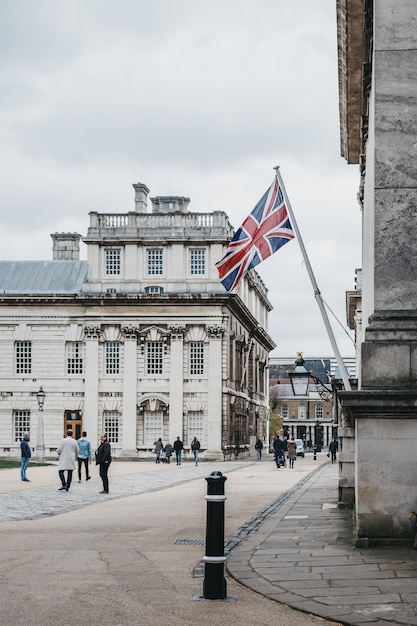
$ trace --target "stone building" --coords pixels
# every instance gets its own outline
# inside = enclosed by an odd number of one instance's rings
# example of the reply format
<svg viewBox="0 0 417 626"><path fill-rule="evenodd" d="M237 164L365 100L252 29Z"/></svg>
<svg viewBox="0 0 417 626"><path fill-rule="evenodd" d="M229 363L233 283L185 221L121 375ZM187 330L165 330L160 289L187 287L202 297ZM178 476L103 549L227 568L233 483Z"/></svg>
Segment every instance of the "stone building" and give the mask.
<svg viewBox="0 0 417 626"><path fill-rule="evenodd" d="M417 272L416 240L417 236L417 184L416 161L417 127L417 4L411 0L337 0L341 138L342 154L350 164L358 164L360 173L359 198L363 214L363 251L360 293L349 292L347 301L349 314L357 336L359 374L357 391L341 391L342 422L338 432L342 435L341 472L341 500L354 502L357 544L410 541L412 530L407 516L417 505L415 490L417 467L417 294L415 287Z"/></svg>
<svg viewBox="0 0 417 626"><path fill-rule="evenodd" d="M247 274L234 294L227 294L219 282L215 262L222 257L233 230L224 212L198 213L189 212L189 198L176 196L151 198L151 211L148 207L148 187L135 183L135 210L122 214L90 213L90 225L85 238L75 233L54 233L53 238L53 261L0 261L0 455L13 457L20 456L19 442L24 431L31 431L32 446L45 447L45 457L53 457L58 443L70 425L77 436L85 429L94 445L100 432L108 432L115 458L143 458L152 456L153 443L159 437L172 443L179 435L188 449L194 435L200 440L206 458L225 459L246 453L252 437L266 438L268 426L268 395L267 366L269 352L276 346L266 331L271 307L265 287L255 270ZM41 385L46 395L42 413L38 410L37 393ZM80 260L80 241L87 245L87 261Z"/></svg>

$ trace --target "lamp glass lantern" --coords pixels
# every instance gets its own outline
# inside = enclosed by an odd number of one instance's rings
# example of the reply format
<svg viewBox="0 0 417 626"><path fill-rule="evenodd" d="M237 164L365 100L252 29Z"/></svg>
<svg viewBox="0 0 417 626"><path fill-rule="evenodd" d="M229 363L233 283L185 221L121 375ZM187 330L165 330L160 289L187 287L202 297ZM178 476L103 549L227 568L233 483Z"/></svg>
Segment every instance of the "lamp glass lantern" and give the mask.
<svg viewBox="0 0 417 626"><path fill-rule="evenodd" d="M46 395L42 387L42 385L39 390L36 395L37 395L38 406L40 411L44 410L43 409L44 404Z"/></svg>
<svg viewBox="0 0 417 626"><path fill-rule="evenodd" d="M290 380L293 392L295 396L307 396L309 387L310 374L304 366L305 361L302 357L302 353L298 353L298 357L295 363L296 366L293 371L288 373Z"/></svg>

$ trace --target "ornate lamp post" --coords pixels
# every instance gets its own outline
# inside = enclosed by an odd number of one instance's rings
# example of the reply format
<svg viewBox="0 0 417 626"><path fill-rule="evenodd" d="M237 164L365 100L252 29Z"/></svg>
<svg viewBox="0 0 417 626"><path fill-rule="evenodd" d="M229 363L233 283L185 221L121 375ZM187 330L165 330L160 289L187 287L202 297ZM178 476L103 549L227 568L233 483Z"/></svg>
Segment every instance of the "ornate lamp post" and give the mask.
<svg viewBox="0 0 417 626"><path fill-rule="evenodd" d="M39 390L36 395L37 396L38 406L39 411L38 414L38 421L37 444L37 456L39 460L43 462L45 454L44 432L43 423L43 408L46 395L41 385Z"/></svg>
<svg viewBox="0 0 417 626"><path fill-rule="evenodd" d="M297 355L297 359L295 363L296 366L292 372L288 372L294 396L308 396L309 384L310 379L311 375L304 366L305 361L302 357L302 353L300 351Z"/></svg>

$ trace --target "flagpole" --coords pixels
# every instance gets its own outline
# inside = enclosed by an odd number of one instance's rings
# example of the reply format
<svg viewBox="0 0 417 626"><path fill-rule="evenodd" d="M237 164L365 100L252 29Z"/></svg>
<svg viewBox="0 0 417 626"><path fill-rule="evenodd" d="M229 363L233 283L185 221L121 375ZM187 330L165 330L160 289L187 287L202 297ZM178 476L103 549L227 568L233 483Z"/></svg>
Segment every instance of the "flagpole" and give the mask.
<svg viewBox="0 0 417 626"><path fill-rule="evenodd" d="M302 239L285 188L278 166L274 167L279 184L281 187L292 227L294 231L300 247L302 254L312 285L314 291L314 295L320 310L325 327L339 367L344 385L346 391L351 391L349 376L344 363L339 351L321 294L319 289Z"/></svg>

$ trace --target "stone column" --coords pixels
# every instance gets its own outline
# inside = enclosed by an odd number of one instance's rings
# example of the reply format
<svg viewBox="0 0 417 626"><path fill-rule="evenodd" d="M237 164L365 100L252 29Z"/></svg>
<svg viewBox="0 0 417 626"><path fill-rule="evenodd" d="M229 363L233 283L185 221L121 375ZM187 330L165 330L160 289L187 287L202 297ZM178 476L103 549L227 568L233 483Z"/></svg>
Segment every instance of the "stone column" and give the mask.
<svg viewBox="0 0 417 626"><path fill-rule="evenodd" d="M137 457L136 446L137 429L136 418L137 394L137 328L131 327L125 327L121 329L124 340L123 386L123 431L122 456Z"/></svg>
<svg viewBox="0 0 417 626"><path fill-rule="evenodd" d="M415 286L417 274L417 180L416 169L417 121L417 100L414 93L417 80L417 36L414 4L407 0L380 0L374 2L372 78L369 100L369 133L366 150L366 170L364 204L363 305L365 337L361 347L360 391L340 393L342 406L355 430L355 494L357 543L368 545L372 543L410 541L410 525L406 515L417 507L415 484L417 472L417 432L415 427L417 415L417 290Z"/></svg>
<svg viewBox="0 0 417 626"><path fill-rule="evenodd" d="M209 338L208 357L208 440L208 447L206 453L206 459L222 459L222 442L221 438L222 426L222 354L223 336L225 332L224 326L220 325L207 325L206 332Z"/></svg>
<svg viewBox="0 0 417 626"><path fill-rule="evenodd" d="M185 326L180 325L170 326L171 336L171 356L170 379L169 406L169 439L172 446L178 435L183 441L183 400L184 378L184 346L183 339L185 330Z"/></svg>
<svg viewBox="0 0 417 626"><path fill-rule="evenodd" d="M92 443L92 449L94 450L97 443L101 428L101 416L98 415L98 388L99 384L98 355L99 339L101 334L101 330L100 326L84 326L85 353L85 383L84 402L83 427Z"/></svg>

